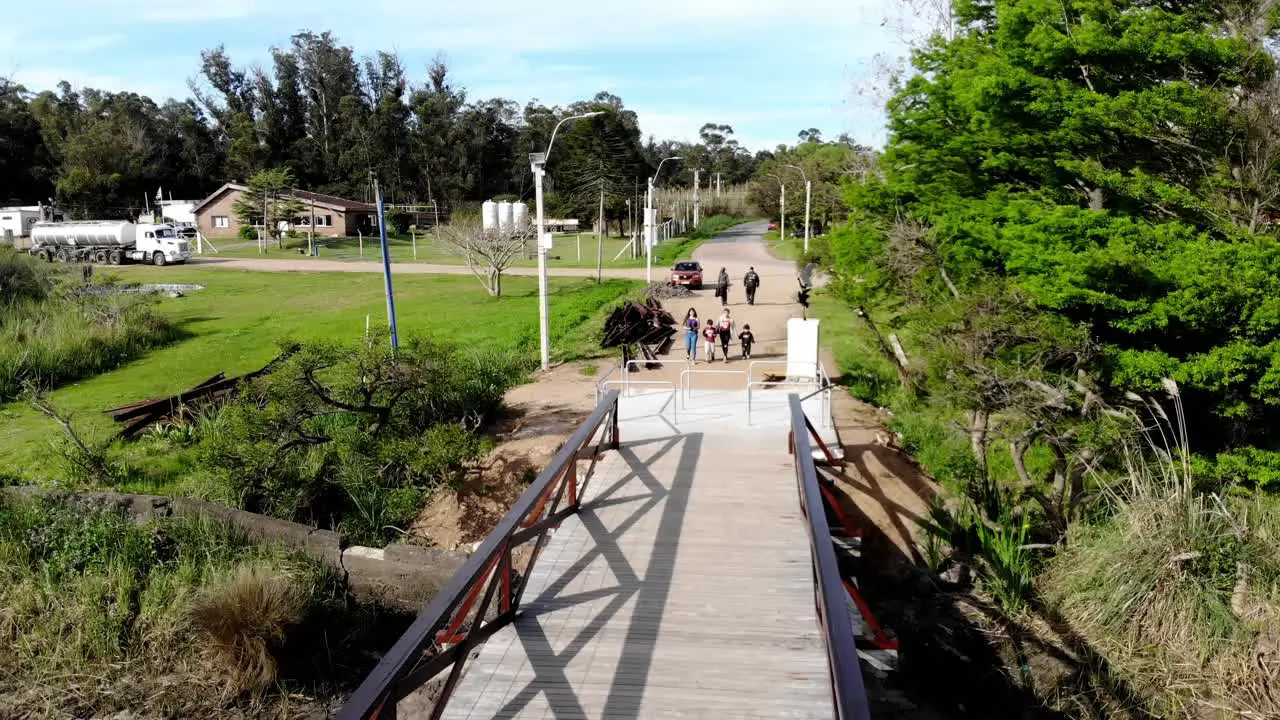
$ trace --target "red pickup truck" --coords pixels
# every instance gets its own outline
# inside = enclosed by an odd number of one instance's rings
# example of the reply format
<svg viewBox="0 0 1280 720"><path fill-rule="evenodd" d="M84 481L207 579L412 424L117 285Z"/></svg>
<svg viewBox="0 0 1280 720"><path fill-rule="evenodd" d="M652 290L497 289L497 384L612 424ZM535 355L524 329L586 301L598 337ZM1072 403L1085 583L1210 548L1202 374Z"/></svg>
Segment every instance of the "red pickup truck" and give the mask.
<svg viewBox="0 0 1280 720"><path fill-rule="evenodd" d="M697 261L682 261L674 264L671 274L671 283L675 285L684 285L694 289L701 289L703 284L702 273L702 266Z"/></svg>

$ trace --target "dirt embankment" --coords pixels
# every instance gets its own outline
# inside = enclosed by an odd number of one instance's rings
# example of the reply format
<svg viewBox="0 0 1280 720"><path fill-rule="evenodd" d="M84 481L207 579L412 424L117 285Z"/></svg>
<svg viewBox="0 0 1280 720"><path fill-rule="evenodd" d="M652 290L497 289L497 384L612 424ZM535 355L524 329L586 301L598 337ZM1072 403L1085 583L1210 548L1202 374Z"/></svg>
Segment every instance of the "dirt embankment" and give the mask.
<svg viewBox="0 0 1280 720"><path fill-rule="evenodd" d="M511 389L505 396L507 411L501 422L491 432L499 442L469 473L466 481L455 493L437 493L410 526L410 537L447 550L469 550L484 538L594 408L596 380L613 362L604 359L582 363L569 363L554 367L531 382Z"/></svg>

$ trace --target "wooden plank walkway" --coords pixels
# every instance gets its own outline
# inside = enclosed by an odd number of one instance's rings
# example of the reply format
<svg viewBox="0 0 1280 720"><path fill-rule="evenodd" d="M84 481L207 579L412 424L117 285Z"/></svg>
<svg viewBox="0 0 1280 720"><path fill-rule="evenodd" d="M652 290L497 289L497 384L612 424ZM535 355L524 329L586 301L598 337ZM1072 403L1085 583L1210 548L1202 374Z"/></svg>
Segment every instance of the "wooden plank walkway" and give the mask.
<svg viewBox="0 0 1280 720"><path fill-rule="evenodd" d="M628 423L622 449L602 461L585 492L583 512L569 519L551 536L526 590L522 617L487 640L467 667L443 715L449 719L530 718L592 719L693 718L705 720L833 717L827 659L816 616L810 555L784 431L731 427L679 434L660 423Z"/></svg>

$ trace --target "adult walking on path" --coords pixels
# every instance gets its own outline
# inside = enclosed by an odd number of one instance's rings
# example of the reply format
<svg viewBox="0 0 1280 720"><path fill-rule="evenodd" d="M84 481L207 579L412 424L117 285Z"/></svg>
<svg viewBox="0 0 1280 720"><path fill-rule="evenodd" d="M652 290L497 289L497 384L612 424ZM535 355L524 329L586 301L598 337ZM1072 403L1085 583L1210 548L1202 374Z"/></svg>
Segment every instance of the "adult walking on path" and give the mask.
<svg viewBox="0 0 1280 720"><path fill-rule="evenodd" d="M686 354L687 360L691 363L696 362L697 354L697 345L700 328L699 318L696 309L691 307L687 312L684 322L686 333Z"/></svg>
<svg viewBox="0 0 1280 720"><path fill-rule="evenodd" d="M744 278L744 287L746 292L747 300L749 305L754 305L754 301L757 289L760 283L760 279L753 266L749 268Z"/></svg>
<svg viewBox="0 0 1280 720"><path fill-rule="evenodd" d="M729 285L729 277L725 267L721 267L717 281L716 295L721 299L722 306L728 306L728 301L727 296Z"/></svg>

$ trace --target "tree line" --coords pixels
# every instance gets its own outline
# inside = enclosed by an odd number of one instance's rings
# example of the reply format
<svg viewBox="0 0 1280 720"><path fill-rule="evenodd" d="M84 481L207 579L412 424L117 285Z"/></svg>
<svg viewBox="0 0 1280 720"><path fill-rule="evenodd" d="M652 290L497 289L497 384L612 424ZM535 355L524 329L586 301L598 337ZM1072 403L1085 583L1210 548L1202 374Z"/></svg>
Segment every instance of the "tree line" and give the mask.
<svg viewBox="0 0 1280 720"><path fill-rule="evenodd" d="M126 217L139 211L159 187L176 198L201 198L226 181L244 182L262 170L287 169L299 188L359 200L372 200L372 178L378 179L384 198L395 203L437 203L446 212L465 203L499 198L533 200L533 180L528 153L544 151L557 122L567 116L601 109L607 114L563 125L548 163L548 209L594 219L602 192L609 218L625 217L625 202L667 155L683 156L683 166L662 168L664 186L690 186L694 167L726 184L746 182L770 151L752 153L739 144L730 125L706 123L696 143L642 137L637 116L618 96L603 92L561 108L532 100L522 107L508 98L472 98L440 59L431 62L423 78L413 78L397 54L379 51L362 58L330 33L305 30L292 36L289 46L272 50L270 67L237 65L222 46L202 52L198 78L189 83L191 97L160 102L132 92L85 88L77 91L64 81L57 89L36 93L0 76L0 202L32 203L52 199L79 217Z"/></svg>

